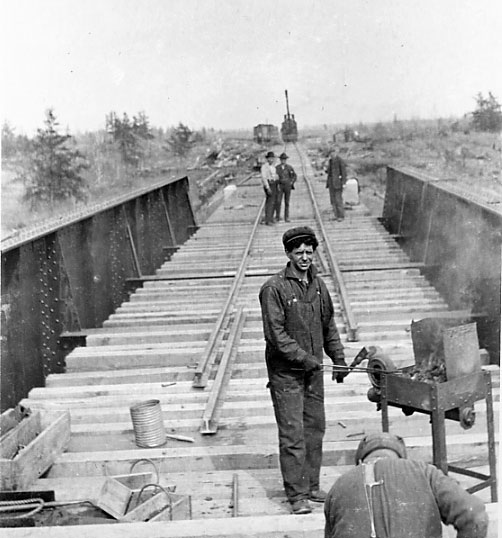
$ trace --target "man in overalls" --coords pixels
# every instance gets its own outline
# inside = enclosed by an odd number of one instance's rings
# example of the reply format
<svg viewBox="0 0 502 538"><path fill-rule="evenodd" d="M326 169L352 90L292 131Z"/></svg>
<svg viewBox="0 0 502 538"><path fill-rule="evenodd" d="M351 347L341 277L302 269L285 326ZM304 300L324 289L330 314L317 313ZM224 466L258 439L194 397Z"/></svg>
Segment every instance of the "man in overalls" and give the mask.
<svg viewBox="0 0 502 538"><path fill-rule="evenodd" d="M320 471L322 456L322 442L325 430L324 395L322 363L324 350L336 365L346 366L343 348L334 319L334 310L331 298L324 282L317 274L317 270L312 262L318 243L314 231L308 227L296 227L285 232L282 239L286 255L290 259L285 268L265 282L259 293L266 346L266 359L271 395L278 429L280 466L286 495L295 514L306 514L312 511L308 501L324 502L326 495L320 488ZM336 373L337 381L342 382L346 372Z"/></svg>
<svg viewBox="0 0 502 538"><path fill-rule="evenodd" d="M454 480L435 467L425 462L407 459L406 448L403 440L397 436L383 432L369 434L361 440L355 454L356 466L338 478L328 494L325 505L325 538L357 538L366 537L389 538L439 538L443 535L441 523L454 526L457 532L457 538L486 538L488 519L483 501L468 493Z"/></svg>

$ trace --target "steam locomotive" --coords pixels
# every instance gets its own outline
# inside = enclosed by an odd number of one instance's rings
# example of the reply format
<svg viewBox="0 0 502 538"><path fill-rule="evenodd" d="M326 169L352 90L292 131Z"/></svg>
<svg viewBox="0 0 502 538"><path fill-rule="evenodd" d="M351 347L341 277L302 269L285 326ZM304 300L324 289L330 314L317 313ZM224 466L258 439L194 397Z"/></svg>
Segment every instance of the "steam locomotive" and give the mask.
<svg viewBox="0 0 502 538"><path fill-rule="evenodd" d="M298 138L298 130L296 121L294 115L295 114L291 115L289 109L288 92L289 91L285 90L286 103L287 109L287 113L284 117L284 120L281 126L281 135L284 142L296 142Z"/></svg>

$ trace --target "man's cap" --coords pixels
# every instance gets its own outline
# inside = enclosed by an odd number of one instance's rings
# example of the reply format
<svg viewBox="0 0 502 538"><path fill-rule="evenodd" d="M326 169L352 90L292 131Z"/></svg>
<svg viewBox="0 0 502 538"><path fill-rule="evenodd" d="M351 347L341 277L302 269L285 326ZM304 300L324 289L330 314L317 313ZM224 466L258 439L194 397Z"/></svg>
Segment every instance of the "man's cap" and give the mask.
<svg viewBox="0 0 502 538"><path fill-rule="evenodd" d="M279 157L281 159L287 159L289 158L287 154L286 153L282 153Z"/></svg>
<svg viewBox="0 0 502 538"><path fill-rule="evenodd" d="M270 157L275 158L275 156L274 152L270 151L265 155L265 158L269 158Z"/></svg>
<svg viewBox="0 0 502 538"><path fill-rule="evenodd" d="M313 239L317 245L317 239L315 233L311 228L306 226L292 228L286 231L283 235L282 241L285 248L288 248L288 246L293 240L300 239Z"/></svg>
<svg viewBox="0 0 502 538"><path fill-rule="evenodd" d="M401 437L385 432L381 432L377 433L371 433L364 437L360 442L355 454L355 463L357 465L367 457L372 452L379 449L389 449L393 451L401 458L406 458L406 448L403 440Z"/></svg>

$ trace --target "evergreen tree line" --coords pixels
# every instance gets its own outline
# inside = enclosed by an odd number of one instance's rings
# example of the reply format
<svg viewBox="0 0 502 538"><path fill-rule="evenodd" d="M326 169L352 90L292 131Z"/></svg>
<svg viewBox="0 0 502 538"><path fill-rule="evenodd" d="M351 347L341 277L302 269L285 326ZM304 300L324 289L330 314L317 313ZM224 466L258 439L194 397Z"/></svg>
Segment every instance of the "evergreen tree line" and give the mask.
<svg viewBox="0 0 502 538"><path fill-rule="evenodd" d="M51 108L47 113L43 128L39 128L33 140L23 135L15 135L14 131L7 123L3 123L1 140L2 158L12 157L19 153L28 154L28 163L22 175L26 188L26 197L33 206L44 202L50 206L56 202L68 200L85 201L88 186L82 172L90 167L86 156L77 149L74 138L69 134L59 134L59 126L54 112ZM106 132L110 143L115 146L124 165L133 172L139 168L144 158L148 144L155 136L145 112L141 112L131 118L124 112L121 118L114 112L110 112L105 119ZM502 130L502 117L501 106L490 91L485 98L480 92L476 97L476 109L471 114L471 125L476 131L496 132ZM169 137L164 137L162 130L157 130L162 142L162 150L182 159L188 155L193 145L204 140L204 133L193 132L190 128L180 122L170 133Z"/></svg>
<svg viewBox="0 0 502 538"><path fill-rule="evenodd" d="M6 121L2 127L2 159L12 158L19 154L27 156L26 163L20 177L25 186L25 198L33 207L43 204L52 207L55 203L68 200L85 201L89 189L83 172L89 168L89 161L85 154L77 149L75 138L69 134L61 134L56 116L53 110L49 108L42 128L37 129L36 135L31 139L23 135L17 135ZM124 112L121 118L114 112L110 112L105 119L106 141L117 150L120 159L130 174L135 174L144 162L148 144L156 135L161 138L162 150L181 159L185 158L196 143L203 141L205 135L193 131L181 122L171 130L169 136L164 136L162 129L156 130L151 127L145 113L141 112L131 118Z"/></svg>

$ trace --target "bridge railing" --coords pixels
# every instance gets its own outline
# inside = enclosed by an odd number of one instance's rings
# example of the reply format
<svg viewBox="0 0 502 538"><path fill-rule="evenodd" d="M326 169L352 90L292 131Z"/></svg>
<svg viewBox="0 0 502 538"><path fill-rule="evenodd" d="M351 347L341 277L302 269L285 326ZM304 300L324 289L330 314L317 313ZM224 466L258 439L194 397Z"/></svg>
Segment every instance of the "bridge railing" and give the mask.
<svg viewBox="0 0 502 538"><path fill-rule="evenodd" d="M424 263L424 272L452 308L464 309L469 308L476 316L480 345L488 350L491 363L500 363L501 279L502 211L475 198L475 184L471 187L472 198L465 192L443 185L434 178L406 168L388 167L383 216L384 223L389 231L398 235L400 243L413 261Z"/></svg>
<svg viewBox="0 0 502 538"><path fill-rule="evenodd" d="M43 386L47 374L63 372L65 351L61 344L61 334L97 327L128 297L126 283L128 278L151 274L164 262L163 247L181 244L194 232L195 220L190 200L188 178L171 179L52 221L42 228L29 230L2 241L1 372L1 406L3 410L16 404L33 386Z"/></svg>

